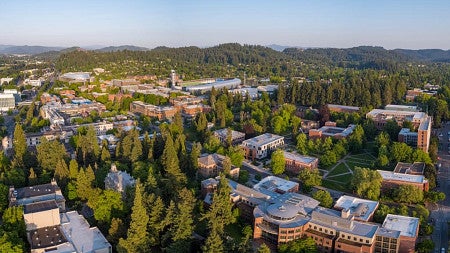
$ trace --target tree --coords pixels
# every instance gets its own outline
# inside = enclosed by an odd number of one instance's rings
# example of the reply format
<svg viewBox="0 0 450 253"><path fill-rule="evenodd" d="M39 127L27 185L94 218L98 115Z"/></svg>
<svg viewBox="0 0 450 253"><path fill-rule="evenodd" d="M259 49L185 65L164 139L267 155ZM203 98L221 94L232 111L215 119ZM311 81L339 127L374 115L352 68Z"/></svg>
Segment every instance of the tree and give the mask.
<svg viewBox="0 0 450 253"><path fill-rule="evenodd" d="M104 190L99 196L91 208L94 210L94 216L96 220L108 224L110 224L113 217L117 218L121 217L125 207L121 197L121 193L111 190Z"/></svg>
<svg viewBox="0 0 450 253"><path fill-rule="evenodd" d="M77 195L81 200L89 200L94 194L93 188L93 184L95 180L95 176L92 170L89 166L87 169L80 169L77 179L76 183Z"/></svg>
<svg viewBox="0 0 450 253"><path fill-rule="evenodd" d="M322 178L318 169L308 170L309 169L305 169L301 170L298 176L299 179L302 183L302 187L303 191L308 192L310 192L313 186L320 186L321 184Z"/></svg>
<svg viewBox="0 0 450 253"><path fill-rule="evenodd" d="M412 152L413 152L412 148L405 143L394 142L391 147L390 149L391 159L395 162L408 162L411 160Z"/></svg>
<svg viewBox="0 0 450 253"><path fill-rule="evenodd" d="M185 174L183 174L181 170L180 171L178 156L175 150L172 138L169 134L166 139L166 142L162 157L162 162L165 172L167 179L167 189L169 193L175 193L185 185L187 181Z"/></svg>
<svg viewBox="0 0 450 253"><path fill-rule="evenodd" d="M320 164L325 167L331 166L337 162L337 156L335 152L333 151L326 151L320 158Z"/></svg>
<svg viewBox="0 0 450 253"><path fill-rule="evenodd" d="M381 175L376 171L371 170L366 168L355 167L353 176L351 181L351 185L356 193L358 195L364 198L372 199L373 200L377 200L380 194L382 179Z"/></svg>
<svg viewBox="0 0 450 253"><path fill-rule="evenodd" d="M68 179L70 175L66 162L62 159L60 159L57 164L55 170L54 176L58 183L61 187L65 188Z"/></svg>
<svg viewBox="0 0 450 253"><path fill-rule="evenodd" d="M1 183L0 184L0 213L4 213L2 212L7 208L9 203L8 198L9 188L5 185Z"/></svg>
<svg viewBox="0 0 450 253"><path fill-rule="evenodd" d="M383 131L384 131L390 136L390 140L392 141L396 141L398 139L398 135L401 129L401 128L397 123L395 120L388 120L385 125L384 124Z"/></svg>
<svg viewBox="0 0 450 253"><path fill-rule="evenodd" d="M307 155L308 153L307 141L307 137L306 134L302 133L300 133L297 137L296 139L297 143L296 147L298 152L303 155Z"/></svg>
<svg viewBox="0 0 450 253"><path fill-rule="evenodd" d="M395 189L393 194L394 196L394 200L401 203L405 203L409 204L416 203L423 201L423 191L420 189L414 186L410 185L401 185L396 189Z"/></svg>
<svg viewBox="0 0 450 253"><path fill-rule="evenodd" d="M314 192L312 196L312 197L320 202L320 205L327 208L331 208L333 201L333 199L328 191L322 190L317 190L319 191Z"/></svg>
<svg viewBox="0 0 450 253"><path fill-rule="evenodd" d="M237 146L229 146L226 153L229 158L230 156L231 162L232 164L237 167L241 167L245 157L245 153L243 149L241 147Z"/></svg>
<svg viewBox="0 0 450 253"><path fill-rule="evenodd" d="M19 166L23 166L24 162L23 160L27 150L27 147L25 135L21 124L16 124L15 127L13 141L14 154L14 158L16 162Z"/></svg>
<svg viewBox="0 0 450 253"><path fill-rule="evenodd" d="M349 146L351 151L360 151L363 147L365 140L364 130L362 126L361 125L357 125L352 133L349 138Z"/></svg>
<svg viewBox="0 0 450 253"><path fill-rule="evenodd" d="M280 245L279 250L280 253L316 253L318 252L317 247L314 240L310 237L304 237L302 238L297 240L291 241L286 244L284 244Z"/></svg>
<svg viewBox="0 0 450 253"><path fill-rule="evenodd" d="M183 188L179 194L179 199L176 206L176 211L175 216L173 220L173 227L171 228L172 240L174 241L185 240L189 239L194 231L194 226L193 213L195 205L195 198L194 194L189 189Z"/></svg>
<svg viewBox="0 0 450 253"><path fill-rule="evenodd" d="M107 237L108 241L115 245L119 242L119 239L125 237L127 232L125 226L123 222L120 218L113 218L111 221L111 225L108 231L108 235Z"/></svg>
<svg viewBox="0 0 450 253"><path fill-rule="evenodd" d="M42 168L50 171L54 171L58 164L61 160L66 158L67 154L64 145L57 140L48 141L45 137L41 137L41 143L37 147L37 158L39 163Z"/></svg>
<svg viewBox="0 0 450 253"><path fill-rule="evenodd" d="M219 253L224 252L223 241L222 239L216 230L212 230L209 234L205 242L205 244L202 248L202 251L206 253Z"/></svg>
<svg viewBox="0 0 450 253"><path fill-rule="evenodd" d="M38 179L36 174L33 168L30 168L29 172L28 183L30 186L38 184Z"/></svg>
<svg viewBox="0 0 450 253"><path fill-rule="evenodd" d="M206 140L203 146L208 153L213 153L217 152L217 151L221 145L221 143L219 139L215 136L214 135L210 135Z"/></svg>
<svg viewBox="0 0 450 253"><path fill-rule="evenodd" d="M419 253L431 253L435 247L435 246L434 242L430 239L425 239L418 243L416 248Z"/></svg>
<svg viewBox="0 0 450 253"><path fill-rule="evenodd" d="M238 247L238 251L244 253L253 253L252 241L253 235L253 231L251 227L252 226L247 225L243 228L242 232L243 236L241 241Z"/></svg>
<svg viewBox="0 0 450 253"><path fill-rule="evenodd" d="M127 232L127 238L123 239L121 238L119 242L120 248L123 248L127 250L127 252L146 252L149 250L148 245L148 234L147 227L149 219L145 206L144 207L141 184L138 180L135 186L135 195L132 209L130 226Z"/></svg>
<svg viewBox="0 0 450 253"><path fill-rule="evenodd" d="M260 253L271 253L271 251L269 247L265 244L264 243L259 246L261 247L259 247L257 252Z"/></svg>
<svg viewBox="0 0 450 253"><path fill-rule="evenodd" d="M76 160L72 159L69 164L69 178L72 180L76 180L78 176L79 169L78 164Z"/></svg>
<svg viewBox="0 0 450 253"><path fill-rule="evenodd" d="M166 210L163 202L161 198L161 197L158 196L154 202L148 203L151 205L150 208L149 219L148 224L149 242L151 246L155 246L159 244L160 240L160 235L163 229L161 222L164 218L164 215ZM147 199L151 200L155 199L154 194Z"/></svg>
<svg viewBox="0 0 450 253"><path fill-rule="evenodd" d="M271 165L272 171L274 175L278 175L283 174L285 170L285 166L286 162L285 161L284 154L283 150L279 149L278 149L272 153L271 160Z"/></svg>

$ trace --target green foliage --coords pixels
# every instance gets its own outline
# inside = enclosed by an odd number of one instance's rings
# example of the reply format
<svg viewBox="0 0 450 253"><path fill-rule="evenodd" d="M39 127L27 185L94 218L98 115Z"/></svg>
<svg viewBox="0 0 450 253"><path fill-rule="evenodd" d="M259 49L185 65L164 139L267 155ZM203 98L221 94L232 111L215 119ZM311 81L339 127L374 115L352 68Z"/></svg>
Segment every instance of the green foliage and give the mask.
<svg viewBox="0 0 450 253"><path fill-rule="evenodd" d="M317 253L318 251L317 247L314 240L309 237L305 237L300 239L289 242L286 244L281 244L279 247L279 252L282 253Z"/></svg>
<svg viewBox="0 0 450 253"><path fill-rule="evenodd" d="M302 183L301 188L302 186L302 190L306 192L310 192L313 186L320 186L322 182L322 178L320 175L319 171L316 169L312 170L305 169L301 170L298 176L299 179Z"/></svg>
<svg viewBox="0 0 450 253"><path fill-rule="evenodd" d="M351 181L351 184L356 194L364 198L372 199L373 200L377 200L380 194L380 190L382 181L381 175L376 171L371 170L366 168L355 167L353 177Z"/></svg>
<svg viewBox="0 0 450 253"><path fill-rule="evenodd" d="M422 202L424 197L423 192L422 190L414 186L410 185L400 185L396 190L395 188L393 195L393 199L397 202L410 204Z"/></svg>
<svg viewBox="0 0 450 253"><path fill-rule="evenodd" d="M94 216L96 220L107 224L111 223L112 218L118 218L122 217L125 207L123 202L121 198L121 193L111 190L104 190L98 197L91 207L94 211Z"/></svg>
<svg viewBox="0 0 450 253"><path fill-rule="evenodd" d="M20 123L15 125L13 141L14 155L15 160L19 166L22 166L24 162L23 160L27 149L25 134Z"/></svg>
<svg viewBox="0 0 450 253"><path fill-rule="evenodd" d="M416 250L420 253L430 253L434 251L435 246L434 242L430 239L425 239L423 240L417 244Z"/></svg>
<svg viewBox="0 0 450 253"><path fill-rule="evenodd" d="M297 143L296 147L298 152L303 155L307 155L308 153L307 141L307 137L306 134L302 133L300 133L296 138Z"/></svg>
<svg viewBox="0 0 450 253"><path fill-rule="evenodd" d="M265 244L264 243L259 246L261 247L259 247L257 252L260 253L270 253L271 251L269 247Z"/></svg>
<svg viewBox="0 0 450 253"><path fill-rule="evenodd" d="M127 238L123 239L121 238L119 242L120 248L124 248L128 252L146 252L149 250L148 239L147 224L148 226L149 218L146 209L144 205L142 193L142 186L138 180L135 187L135 196L132 209L131 216L131 220L129 228L127 232Z"/></svg>
<svg viewBox="0 0 450 253"><path fill-rule="evenodd" d="M312 196L312 197L320 202L320 205L327 208L331 208L333 201L333 199L328 191L322 190L317 190L319 191L314 192Z"/></svg>
<svg viewBox="0 0 450 253"><path fill-rule="evenodd" d="M285 161L284 154L283 150L279 149L278 149L272 153L271 160L271 165L272 171L274 175L279 175L284 173L285 169Z"/></svg>

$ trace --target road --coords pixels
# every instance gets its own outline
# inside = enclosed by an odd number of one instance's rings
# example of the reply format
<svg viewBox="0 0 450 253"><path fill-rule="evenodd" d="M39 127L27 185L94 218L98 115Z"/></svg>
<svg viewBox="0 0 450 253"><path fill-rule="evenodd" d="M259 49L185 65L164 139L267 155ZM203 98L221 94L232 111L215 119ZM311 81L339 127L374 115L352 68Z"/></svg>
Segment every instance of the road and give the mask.
<svg viewBox="0 0 450 253"><path fill-rule="evenodd" d="M447 197L445 200L439 203L435 206L431 212L430 217L434 219L434 231L432 235L432 239L435 244L435 252L441 252L441 248L448 249L448 225L447 221L450 221L450 164L449 145L450 145L448 132L450 131L450 124L446 124L442 128L438 130L438 134L442 132L442 136L438 138L440 139L438 144L440 145L439 152L441 167L439 170L437 177L437 182L439 185L436 189L445 193Z"/></svg>

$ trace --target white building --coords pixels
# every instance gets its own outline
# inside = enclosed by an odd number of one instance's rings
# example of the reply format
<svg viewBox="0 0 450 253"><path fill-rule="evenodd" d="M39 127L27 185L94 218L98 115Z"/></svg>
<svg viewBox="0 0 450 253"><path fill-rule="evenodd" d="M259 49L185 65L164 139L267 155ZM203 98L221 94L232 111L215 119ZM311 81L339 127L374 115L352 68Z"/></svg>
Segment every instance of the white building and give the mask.
<svg viewBox="0 0 450 253"><path fill-rule="evenodd" d="M274 134L266 133L259 136L246 140L242 142L242 146L245 152L245 157L252 160L257 159L262 159L268 156L269 153L279 147L284 146L284 137Z"/></svg>
<svg viewBox="0 0 450 253"><path fill-rule="evenodd" d="M3 93L1 94L0 95L0 111L3 112L5 112L14 109L16 104L16 100L14 94L12 94L8 93L8 94Z"/></svg>
<svg viewBox="0 0 450 253"><path fill-rule="evenodd" d="M112 163L110 171L105 179L105 189L111 189L121 193L124 194L125 191L127 187L131 187L135 185L135 180L131 175L126 172L121 171L117 170L116 165Z"/></svg>

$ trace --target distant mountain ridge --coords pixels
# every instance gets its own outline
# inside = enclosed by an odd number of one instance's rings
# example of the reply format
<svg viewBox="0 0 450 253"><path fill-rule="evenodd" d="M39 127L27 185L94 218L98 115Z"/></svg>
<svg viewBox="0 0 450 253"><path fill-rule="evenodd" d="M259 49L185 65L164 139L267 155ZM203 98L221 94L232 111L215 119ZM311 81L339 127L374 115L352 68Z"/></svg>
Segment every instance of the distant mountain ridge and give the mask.
<svg viewBox="0 0 450 253"><path fill-rule="evenodd" d="M58 47L36 46L30 46L26 45L22 46L12 45L0 45L0 54L20 54L35 55L44 54L50 52L58 52L63 53L67 51L65 50L71 51L75 49L82 50L93 50L103 52L112 52L125 50L134 51L145 51L149 50L148 48L135 46L131 45L113 46L103 47L98 49L91 47L86 49L79 47Z"/></svg>
<svg viewBox="0 0 450 253"><path fill-rule="evenodd" d="M121 46L112 46L106 47L99 49L98 49L94 51L107 52L111 52L127 50L132 51L148 51L149 49L144 47L140 47L131 45L123 45Z"/></svg>

